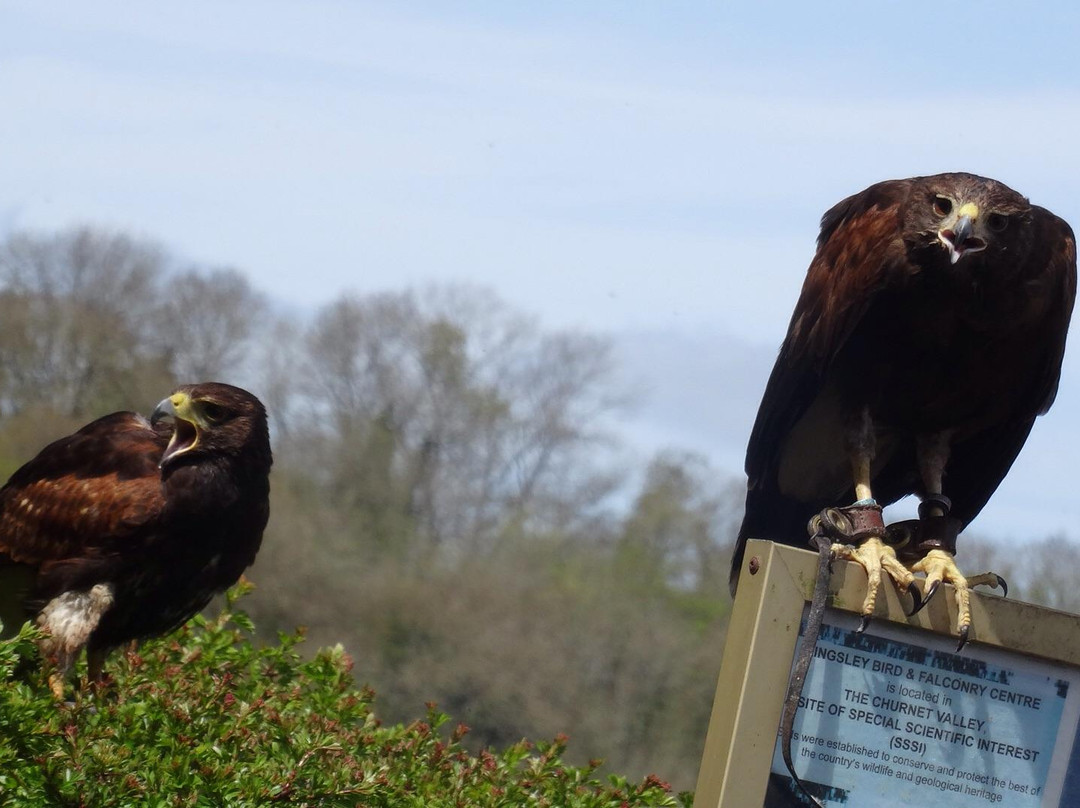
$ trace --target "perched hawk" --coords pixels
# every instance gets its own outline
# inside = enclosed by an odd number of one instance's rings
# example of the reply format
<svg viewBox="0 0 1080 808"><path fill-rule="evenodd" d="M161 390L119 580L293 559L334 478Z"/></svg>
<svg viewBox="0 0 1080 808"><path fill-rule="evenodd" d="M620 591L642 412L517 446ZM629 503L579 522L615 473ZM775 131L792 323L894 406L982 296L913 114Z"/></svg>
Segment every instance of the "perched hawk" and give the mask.
<svg viewBox="0 0 1080 808"><path fill-rule="evenodd" d="M824 508L873 499L883 506L913 492L946 512L965 525L978 514L1010 468L1038 415L1047 411L1055 397L1076 286L1076 256L1073 232L1062 220L999 182L963 172L878 183L834 206L823 216L817 249L761 404L748 446L746 508L733 559L731 582L734 592L747 538L767 538L805 547L808 520ZM926 572L928 593L943 579L964 590L965 583L948 553L934 552L913 569ZM883 566L900 584L910 585L912 574L888 557L892 550L878 542L857 554L872 577Z"/></svg>
<svg viewBox="0 0 1080 808"><path fill-rule="evenodd" d="M83 647L87 648L92 680L100 679L104 657L111 648L131 640L163 634L179 626L208 603L211 597L236 582L255 558L268 517L269 473L272 462L265 409L252 394L228 384L209 383L183 386L160 403L150 421L129 411L108 415L55 442L14 473L0 492L0 612L10 633L26 617L34 617L47 634L43 650L57 667L49 682L58 697L63 693L63 677Z"/></svg>

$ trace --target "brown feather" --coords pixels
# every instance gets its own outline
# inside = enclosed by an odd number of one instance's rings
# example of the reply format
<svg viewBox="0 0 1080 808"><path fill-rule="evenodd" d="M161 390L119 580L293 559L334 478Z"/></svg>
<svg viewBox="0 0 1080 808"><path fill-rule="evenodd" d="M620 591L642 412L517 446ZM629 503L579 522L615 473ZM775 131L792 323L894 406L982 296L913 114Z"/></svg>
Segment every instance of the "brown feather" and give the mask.
<svg viewBox="0 0 1080 808"><path fill-rule="evenodd" d="M53 637L55 647L107 649L127 641L168 632L202 608L214 594L232 585L255 558L268 517L269 471L272 463L265 410L251 393L225 384L209 383L178 388L201 414L197 443L165 459L164 454L173 430L131 413L117 413L98 419L74 434L50 444L14 474L0 492L0 567L20 567L29 573L28 591L0 592L0 598L19 597L27 616L38 614L52 633L65 632L65 637Z"/></svg>
<svg viewBox="0 0 1080 808"><path fill-rule="evenodd" d="M806 521L825 506L849 504L854 495L843 436L844 426L865 409L872 418L877 448L872 471L874 497L883 505L921 489L914 449L916 437L947 430L952 436L944 492L954 500L954 514L966 524L980 511L1011 466L1037 415L1047 410L1055 394L1076 288L1075 242L1068 224L998 182L967 174L948 174L879 183L837 204L824 215L818 246L761 404L747 450L748 494L732 568L734 588L746 538L767 538L804 546ZM937 233L941 218L932 211L935 199L940 195L978 200L980 209L1009 215L1007 228L987 239L986 249L951 263Z"/></svg>
<svg viewBox="0 0 1080 808"><path fill-rule="evenodd" d="M156 433L145 419L132 413L116 413L91 423L73 435L47 446L38 456L18 470L0 491L0 551L16 562L35 564L66 558L94 547L102 547L151 526L164 505L158 463L168 439Z"/></svg>

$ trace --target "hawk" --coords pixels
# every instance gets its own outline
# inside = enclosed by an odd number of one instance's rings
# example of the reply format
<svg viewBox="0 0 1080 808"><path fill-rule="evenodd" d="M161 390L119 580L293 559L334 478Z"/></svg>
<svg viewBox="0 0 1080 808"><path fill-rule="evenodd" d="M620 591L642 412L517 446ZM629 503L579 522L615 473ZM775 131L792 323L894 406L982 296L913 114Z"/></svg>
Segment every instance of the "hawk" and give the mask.
<svg viewBox="0 0 1080 808"><path fill-rule="evenodd" d="M45 633L43 652L55 666L49 685L58 698L63 695L63 678L83 648L87 649L91 681L100 681L106 652L128 641L160 635L175 629L207 604L212 596L232 585L255 559L269 515L269 473L272 461L265 408L252 393L220 382L182 386L160 403L150 420L127 411L101 417L69 436L54 442L14 473L0 492L0 582L0 612L15 630L24 617L34 618Z"/></svg>
<svg viewBox="0 0 1080 808"><path fill-rule="evenodd" d="M1076 288L1076 243L1068 223L999 182L964 172L880 182L838 203L823 215L816 251L760 406L746 454L747 489L745 514L736 543L730 582L734 593L747 538L765 538L805 547L808 520L826 507L875 501L883 506L911 493L922 497L926 514L954 516L964 527L980 512L1014 462L1037 416L1046 412L1055 398ZM947 551L934 550L911 568L925 573L927 599L943 580L954 583L961 605L959 632L964 640L970 620L966 607L968 585ZM911 587L913 576L882 541L869 538L854 554L867 570L871 585L863 615L869 614L882 568L901 585Z"/></svg>

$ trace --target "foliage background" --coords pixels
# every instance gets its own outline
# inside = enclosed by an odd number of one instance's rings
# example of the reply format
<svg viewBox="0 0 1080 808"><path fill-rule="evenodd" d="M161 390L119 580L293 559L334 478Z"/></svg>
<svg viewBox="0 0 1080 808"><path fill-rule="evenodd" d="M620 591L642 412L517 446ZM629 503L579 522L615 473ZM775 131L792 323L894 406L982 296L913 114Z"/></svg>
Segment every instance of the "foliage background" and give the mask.
<svg viewBox="0 0 1080 808"><path fill-rule="evenodd" d="M667 784L652 776L635 783L617 776L600 779L595 762L578 768L564 764L565 737L535 744L520 740L503 750L469 755L460 742L469 732L464 723L450 729L447 716L430 704L423 719L386 727L372 713L373 692L355 687L349 658L338 645L304 661L294 649L300 636L283 636L275 643L257 647L246 637L252 626L245 614L225 612L209 623L198 618L172 637L154 640L117 658L111 688L94 696L80 691L71 703L57 704L48 693L41 666L25 665L34 655L34 634L27 626L17 639L0 644L0 806L31 808L117 805L176 806L371 806L558 806L564 808L689 805L687 795L676 798Z"/></svg>
<svg viewBox="0 0 1080 808"><path fill-rule="evenodd" d="M626 449L621 420L640 393L621 382L609 342L595 334L545 330L482 287L448 286L341 297L305 317L286 312L231 267L191 266L148 240L88 227L54 233L15 233L0 244L0 470L9 474L48 441L116 408L149 410L178 383L216 379L246 386L262 398L271 412L275 453L271 522L251 578L258 587L245 603L269 649L299 624L307 627L310 648L342 646L355 662L351 675L377 692L376 714L386 723L410 726L427 701L472 727L459 741L465 748L513 750L522 738L571 737L566 760L583 765L593 758L636 780L655 774L679 790L694 786L730 607L727 585L728 547L740 514L741 481L720 476L692 449L673 447L645 460ZM1059 537L1045 537L1022 554L1006 554L1004 538L962 543L966 567L995 567L1021 596L1060 608L1080 608L1067 572L1080 560L1076 546ZM210 676L193 657L181 669ZM124 676L142 675L130 658ZM154 653L180 653L167 643Z"/></svg>

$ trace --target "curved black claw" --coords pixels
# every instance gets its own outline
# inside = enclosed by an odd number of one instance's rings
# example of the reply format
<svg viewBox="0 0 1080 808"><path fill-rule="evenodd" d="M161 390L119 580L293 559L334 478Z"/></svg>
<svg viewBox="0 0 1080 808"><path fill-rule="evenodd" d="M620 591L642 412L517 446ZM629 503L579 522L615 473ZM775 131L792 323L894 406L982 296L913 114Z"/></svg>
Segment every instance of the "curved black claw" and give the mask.
<svg viewBox="0 0 1080 808"><path fill-rule="evenodd" d="M959 632L959 639L956 651L959 652L964 648L968 641L969 637L969 626L963 626Z"/></svg>
<svg viewBox="0 0 1080 808"><path fill-rule="evenodd" d="M940 581L935 581L925 592L920 603L908 616L912 616L918 612L926 606L934 596L938 590L940 585Z"/></svg>
<svg viewBox="0 0 1080 808"><path fill-rule="evenodd" d="M914 581L908 585L907 590L908 594L911 596L913 603L912 610L908 612L908 616L913 616L921 610L925 604L919 590Z"/></svg>
<svg viewBox="0 0 1080 808"><path fill-rule="evenodd" d="M869 625L871 619L871 615L865 614L861 616L860 624L856 633L860 634L864 632Z"/></svg>
<svg viewBox="0 0 1080 808"><path fill-rule="evenodd" d="M1007 599L1008 595L1008 586L1006 580L999 575L996 575L998 586L1002 591L1002 597Z"/></svg>

